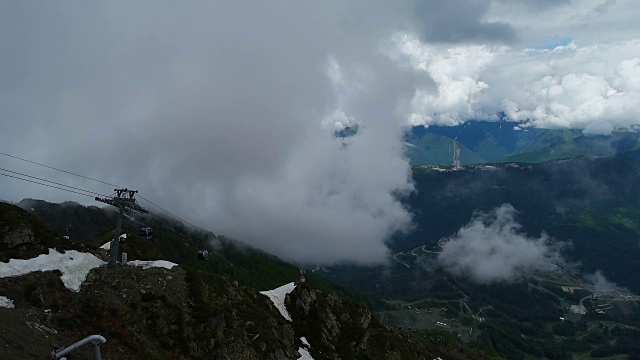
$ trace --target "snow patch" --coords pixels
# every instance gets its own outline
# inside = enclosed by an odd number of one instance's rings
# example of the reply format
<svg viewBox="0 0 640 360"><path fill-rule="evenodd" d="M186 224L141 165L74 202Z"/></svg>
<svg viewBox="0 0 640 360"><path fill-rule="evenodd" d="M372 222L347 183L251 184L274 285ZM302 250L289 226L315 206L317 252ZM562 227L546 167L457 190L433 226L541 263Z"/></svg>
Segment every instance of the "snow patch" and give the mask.
<svg viewBox="0 0 640 360"><path fill-rule="evenodd" d="M301 337L300 339L304 345L305 345L310 348L311 346L305 337Z"/></svg>
<svg viewBox="0 0 640 360"><path fill-rule="evenodd" d="M109 250L110 250L110 246L112 241L110 241L100 246L100 249ZM127 239L127 234L125 233L119 236L120 239L123 240Z"/></svg>
<svg viewBox="0 0 640 360"><path fill-rule="evenodd" d="M14 308L15 306L13 300L9 299L8 298L4 296L0 296L0 307L9 308Z"/></svg>
<svg viewBox="0 0 640 360"><path fill-rule="evenodd" d="M314 360L314 359L306 349L300 348L299 347L298 351L301 356L296 360Z"/></svg>
<svg viewBox="0 0 640 360"><path fill-rule="evenodd" d="M13 277L27 274L38 271L48 271L59 270L62 274L61 279L64 285L71 291L78 292L81 286L90 270L106 263L92 254L79 252L74 250L67 251L63 254L54 249L49 249L49 254L42 254L35 258L25 260L19 259L12 259L7 263L0 263L0 277Z"/></svg>
<svg viewBox="0 0 640 360"><path fill-rule="evenodd" d="M291 321L292 320L284 304L285 297L294 290L296 285L292 282L272 290L259 292L262 294L269 297L275 306L286 320Z"/></svg>
<svg viewBox="0 0 640 360"><path fill-rule="evenodd" d="M312 347L311 346L305 337L301 337L300 339L305 347L307 348L299 348L298 351L301 356L296 360L314 360L312 356L310 354L308 350Z"/></svg>
<svg viewBox="0 0 640 360"><path fill-rule="evenodd" d="M176 263L168 262L170 261L161 260L149 261L134 260L126 262L129 265L142 267L144 269L148 269L154 267L160 267L168 269L170 269L177 265Z"/></svg>
<svg viewBox="0 0 640 360"><path fill-rule="evenodd" d="M79 291L82 284L86 279L87 275L92 269L106 264L106 262L89 253L84 253L73 250L67 251L63 254L54 249L49 249L49 254L42 254L35 258L25 260L21 259L12 259L7 263L0 263L0 278L21 276L38 271L49 271L58 270L62 273L61 280L66 288L75 292ZM170 269L178 264L163 260L149 261L132 260L127 263L130 265L137 266L147 269L155 267L159 267ZM14 307L12 301L4 297L0 296L0 307ZM109 249L110 242L100 247L104 249Z"/></svg>

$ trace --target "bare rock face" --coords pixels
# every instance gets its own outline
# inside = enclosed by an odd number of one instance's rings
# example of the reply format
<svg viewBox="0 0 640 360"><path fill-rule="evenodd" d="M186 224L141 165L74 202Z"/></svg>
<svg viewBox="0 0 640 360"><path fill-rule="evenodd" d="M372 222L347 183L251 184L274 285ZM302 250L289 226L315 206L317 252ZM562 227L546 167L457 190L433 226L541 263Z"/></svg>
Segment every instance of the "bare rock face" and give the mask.
<svg viewBox="0 0 640 360"><path fill-rule="evenodd" d="M35 237L35 235L31 228L24 224L22 224L16 229L5 234L3 241L7 246L9 248L13 248L20 245L27 244L35 244L39 242Z"/></svg>
<svg viewBox="0 0 640 360"><path fill-rule="evenodd" d="M81 246L61 241L59 236L50 230L43 222L19 207L9 204L0 202L0 261L5 262L11 259L28 259L42 254L46 254L50 248L56 248L61 251L74 249L80 250Z"/></svg>
<svg viewBox="0 0 640 360"><path fill-rule="evenodd" d="M295 359L299 358L293 326L275 310L269 299L255 290L237 284L222 277L176 267L172 269L157 268L145 269L132 266L113 268L100 267L91 271L79 292L71 292L63 286L57 272L37 272L20 277L0 278L0 294L15 301L16 308L0 310L0 324L21 324L14 333L0 331L0 342L12 345L0 348L0 359L42 359L51 352L50 343L69 345L92 333L102 334L109 341L101 347L104 358L131 359L145 358L152 359ZM25 338L34 350L19 347ZM74 358L85 359L84 352L74 353ZM47 329L47 336L39 334Z"/></svg>
<svg viewBox="0 0 640 360"><path fill-rule="evenodd" d="M0 294L15 302L15 308L0 310L0 359L41 359L47 357L52 349L67 346L91 334L102 334L108 342L100 348L105 359L298 359L302 336L311 342L311 353L315 359L429 359L440 353L426 351L418 338L410 334L392 334L378 322L364 306L311 288L306 284L301 284L284 300L293 322L284 319L269 298L250 288L221 276L187 267L141 269L134 266L119 266L114 269L99 267L91 270L78 293L70 291L60 282L60 271L36 272L18 277L0 278ZM75 245L52 232L39 220L16 206L0 203L0 261L33 258L51 249L88 251L82 245ZM92 359L91 348L83 348L72 356L78 359Z"/></svg>
<svg viewBox="0 0 640 360"><path fill-rule="evenodd" d="M345 299L340 299L330 294L313 289L303 283L297 286L285 299L285 304L293 320L292 324L295 331L296 337L305 337L311 345L310 352L315 359L394 359L401 360L414 359L432 359L444 355L442 351L435 349L423 340L421 336L411 333L394 332L381 325L364 305ZM449 354L445 354L447 359L461 359L466 357Z"/></svg>
<svg viewBox="0 0 640 360"><path fill-rule="evenodd" d="M415 350L401 349L393 349L392 343L409 343L397 335L391 334L374 319L370 311L360 304L345 300L339 299L332 295L311 288L304 284L299 284L293 292L286 297L285 304L292 317L296 336L305 336L311 344L311 353L315 358L338 359L364 358L377 359L416 359L422 357ZM371 346L374 338L377 346Z"/></svg>
<svg viewBox="0 0 640 360"><path fill-rule="evenodd" d="M317 299L317 291L305 288L301 291L300 291L295 301L295 305L296 309L300 310L304 316L307 316L310 310L312 305ZM290 301L288 294L287 297Z"/></svg>

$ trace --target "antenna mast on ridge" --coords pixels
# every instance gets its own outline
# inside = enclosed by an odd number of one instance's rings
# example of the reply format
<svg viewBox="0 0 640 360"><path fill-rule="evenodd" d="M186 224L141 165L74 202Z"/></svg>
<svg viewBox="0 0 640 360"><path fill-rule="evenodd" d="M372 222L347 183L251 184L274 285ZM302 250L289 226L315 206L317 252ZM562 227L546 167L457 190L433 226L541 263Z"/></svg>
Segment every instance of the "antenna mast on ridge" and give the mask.
<svg viewBox="0 0 640 360"><path fill-rule="evenodd" d="M451 153L453 157L452 161L454 169L457 169L461 167L460 154L460 149L457 144L455 139L453 143L452 147L450 147L450 153Z"/></svg>
<svg viewBox="0 0 640 360"><path fill-rule="evenodd" d="M129 190L125 188L123 189L115 189L116 195L112 197L96 197L95 200L111 205L119 209L119 213L112 243L110 249L110 259L107 268L115 268L118 255L119 241L120 233L125 209L130 209L140 213L148 213L147 210L138 205L134 197L138 190Z"/></svg>

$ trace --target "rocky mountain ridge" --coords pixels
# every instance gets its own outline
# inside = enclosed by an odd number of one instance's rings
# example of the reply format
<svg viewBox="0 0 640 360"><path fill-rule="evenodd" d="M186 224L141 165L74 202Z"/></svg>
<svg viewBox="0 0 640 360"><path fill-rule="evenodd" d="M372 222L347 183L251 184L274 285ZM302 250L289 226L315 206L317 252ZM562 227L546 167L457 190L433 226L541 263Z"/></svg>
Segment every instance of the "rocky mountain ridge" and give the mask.
<svg viewBox="0 0 640 360"><path fill-rule="evenodd" d="M315 359L359 358L366 359L431 359L447 353L425 342L417 335L391 332L381 325L364 306L314 289L308 284L300 284L287 297L286 303L294 322L284 319L267 296L228 278L190 267L176 266L170 269L158 268L146 269L130 265L111 269L98 267L90 271L78 292L71 291L62 285L59 271L34 272L21 276L0 278L0 295L10 299L14 307L0 309L0 359L43 359L54 349L68 345L91 334L101 334L108 340L101 348L104 359L153 359L164 358L187 359L221 358L226 359L296 359L300 357L299 350L303 345L301 338L306 337L311 345L309 351ZM63 252L66 239L52 232L44 240L43 235L23 236L25 232L21 230L17 236L15 231L5 231L0 238L6 254L16 254L28 259L36 255L33 249L24 246L34 243L53 245ZM2 204L1 220L5 229L11 219L12 229L31 229L29 222L39 223L32 216L12 205ZM82 245L89 252L106 260L105 250ZM91 359L90 349L83 349L74 354L74 358ZM447 358L457 358L457 354L447 354ZM8 220L7 214L15 214ZM23 247L28 253L21 254Z"/></svg>

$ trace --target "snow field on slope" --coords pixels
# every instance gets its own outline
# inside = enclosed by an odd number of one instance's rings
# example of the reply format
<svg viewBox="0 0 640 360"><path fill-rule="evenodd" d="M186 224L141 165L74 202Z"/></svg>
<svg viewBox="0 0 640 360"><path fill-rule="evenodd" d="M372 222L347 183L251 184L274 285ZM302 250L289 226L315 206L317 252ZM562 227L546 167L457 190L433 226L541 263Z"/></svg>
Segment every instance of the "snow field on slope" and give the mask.
<svg viewBox="0 0 640 360"><path fill-rule="evenodd" d="M301 356L301 357L296 360L314 360L307 349L303 348L299 348L298 351ZM304 345L308 348L312 347L311 346L305 337L301 337L300 339Z"/></svg>
<svg viewBox="0 0 640 360"><path fill-rule="evenodd" d="M275 289L266 291L259 292L262 294L269 297L282 316L288 321L292 321L291 317L286 308L284 303L286 295L290 293L295 289L296 285L292 282ZM297 350L301 356L296 360L314 360L307 349L301 347ZM311 347L305 337L301 337L300 339L305 346L309 348Z"/></svg>
<svg viewBox="0 0 640 360"><path fill-rule="evenodd" d="M259 292L262 294L269 297L275 306L286 320L292 321L291 317L286 308L284 302L286 295L290 293L294 290L296 285L292 282L275 289L266 291Z"/></svg>
<svg viewBox="0 0 640 360"><path fill-rule="evenodd" d="M127 265L129 265L141 267L144 269L148 269L154 267L160 267L168 269L170 269L177 265L176 263L168 262L170 261L160 260L150 261L134 260L130 260L132 261L127 261Z"/></svg>
<svg viewBox="0 0 640 360"><path fill-rule="evenodd" d="M109 241L107 242L101 246L100 247L101 249L110 250L111 242L113 241ZM127 239L127 233L120 235L120 239Z"/></svg>
<svg viewBox="0 0 640 360"><path fill-rule="evenodd" d="M296 360L314 360L313 358L307 350L302 348L299 348L298 352L300 353L301 357L300 357Z"/></svg>
<svg viewBox="0 0 640 360"><path fill-rule="evenodd" d="M19 276L38 271L48 271L59 270L62 274L61 279L65 287L75 292L79 291L81 286L90 270L106 263L92 254L79 252L74 250L67 251L63 254L54 249L49 249L49 254L42 254L37 257L25 260L19 259L12 259L7 263L0 263L0 277L12 277Z"/></svg>
<svg viewBox="0 0 640 360"><path fill-rule="evenodd" d="M167 261L162 260L150 261L134 260L130 260L126 263L129 265L142 267L144 269L148 269L152 267L160 267L170 269L178 264ZM101 249L110 250L111 242L110 241L100 246ZM124 234L119 237L126 239L126 234Z"/></svg>
<svg viewBox="0 0 640 360"><path fill-rule="evenodd" d="M89 253L84 253L73 250L67 251L63 254L54 249L49 249L49 254L42 254L37 257L25 260L21 259L12 259L7 263L0 263L0 278L21 276L38 271L49 271L58 270L62 273L61 280L66 288L75 292L79 291L88 274L92 269L106 264L106 262ZM127 262L133 266L138 266L147 269L154 267L159 267L170 269L178 264L163 260L149 261L144 261L134 260Z"/></svg>
<svg viewBox="0 0 640 360"><path fill-rule="evenodd" d="M4 296L0 296L0 307L9 308L14 308L15 306L13 300L9 299L8 298Z"/></svg>
<svg viewBox="0 0 640 360"><path fill-rule="evenodd" d="M304 345L310 348L311 346L307 340L306 337L301 337L300 339Z"/></svg>

